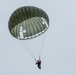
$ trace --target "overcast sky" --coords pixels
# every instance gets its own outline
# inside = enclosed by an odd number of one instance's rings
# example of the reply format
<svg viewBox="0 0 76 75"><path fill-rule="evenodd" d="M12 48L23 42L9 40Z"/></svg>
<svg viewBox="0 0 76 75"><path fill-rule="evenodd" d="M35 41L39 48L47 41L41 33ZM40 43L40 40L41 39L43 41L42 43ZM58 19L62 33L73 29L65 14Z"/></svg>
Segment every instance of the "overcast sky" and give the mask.
<svg viewBox="0 0 76 75"><path fill-rule="evenodd" d="M42 0L10 0L4 1L6 0L1 0L0 3L0 75L76 75L76 0ZM8 24L9 18L13 12L13 11L22 6L34 6L38 7L42 9L48 14L50 22L50 26L47 32L47 33L44 46L42 53L41 60L42 58L42 69L40 70L36 67L35 62L29 53L19 44L18 40L11 36L8 29ZM35 55L35 52L34 53Z"/></svg>

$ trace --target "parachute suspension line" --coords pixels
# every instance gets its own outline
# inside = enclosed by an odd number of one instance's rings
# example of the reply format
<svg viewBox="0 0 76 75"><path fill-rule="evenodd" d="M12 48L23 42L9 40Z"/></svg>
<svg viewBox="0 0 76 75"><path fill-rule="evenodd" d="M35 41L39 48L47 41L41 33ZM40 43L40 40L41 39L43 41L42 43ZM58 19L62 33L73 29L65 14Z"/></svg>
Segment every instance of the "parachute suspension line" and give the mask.
<svg viewBox="0 0 76 75"><path fill-rule="evenodd" d="M24 40L19 40L19 41L18 41L20 45L24 48L24 52L26 50L34 59L35 60L36 60L34 56L29 50L26 45L25 46ZM20 30L21 34L25 33L22 31L24 31L22 25L20 25ZM24 38L23 35L19 36L23 39ZM24 47L23 44L21 44L24 43ZM22 43L20 42L21 41L22 41ZM30 44L30 46L31 46L31 45Z"/></svg>
<svg viewBox="0 0 76 75"><path fill-rule="evenodd" d="M32 53L31 53L27 47L26 45L26 48L24 44L24 47L22 43L23 43L25 42L20 43L22 42L19 42L24 40L18 40L19 44L23 47L21 48L24 48L24 52L26 50L34 59L36 62L36 59ZM22 28L22 26L20 25L21 30ZM23 38L22 35L21 38ZM16 34L16 33L15 32L15 34ZM19 38L20 38L20 37L19 36Z"/></svg>
<svg viewBox="0 0 76 75"><path fill-rule="evenodd" d="M43 51L44 46L47 33L48 32L43 33L45 34L42 46L42 49L39 55L39 57L40 59Z"/></svg>
<svg viewBox="0 0 76 75"><path fill-rule="evenodd" d="M28 46L22 46L24 45L20 43L22 42L18 41L19 43L22 47L23 49L24 47L24 52L26 50L34 59L36 62L36 59L32 53L31 53L27 47Z"/></svg>

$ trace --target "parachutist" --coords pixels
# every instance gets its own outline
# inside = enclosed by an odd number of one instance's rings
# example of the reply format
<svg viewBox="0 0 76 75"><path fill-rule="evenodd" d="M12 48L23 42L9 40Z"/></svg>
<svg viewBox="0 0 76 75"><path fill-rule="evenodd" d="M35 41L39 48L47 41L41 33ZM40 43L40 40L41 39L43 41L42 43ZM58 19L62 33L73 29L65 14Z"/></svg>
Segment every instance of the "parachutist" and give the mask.
<svg viewBox="0 0 76 75"><path fill-rule="evenodd" d="M41 61L39 57L39 60L36 60L36 64L39 69L41 69Z"/></svg>

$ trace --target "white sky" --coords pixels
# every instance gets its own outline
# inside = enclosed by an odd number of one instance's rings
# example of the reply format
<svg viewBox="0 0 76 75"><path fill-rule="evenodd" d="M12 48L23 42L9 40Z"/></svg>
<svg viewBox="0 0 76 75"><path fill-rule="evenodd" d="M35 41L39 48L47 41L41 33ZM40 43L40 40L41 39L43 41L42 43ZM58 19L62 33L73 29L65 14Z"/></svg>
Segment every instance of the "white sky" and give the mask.
<svg viewBox="0 0 76 75"><path fill-rule="evenodd" d="M76 75L76 0L43 0L10 0L4 1L6 0L1 0L0 3L0 37L1 35L0 40L0 75ZM42 70L40 70L36 67L35 62L33 59L25 49L18 43L16 39L11 36L8 29L8 22L9 18L13 11L22 6L35 6L40 8L44 10L48 15L50 20L50 26L47 32L46 40L45 43L44 48L41 59L42 59Z"/></svg>

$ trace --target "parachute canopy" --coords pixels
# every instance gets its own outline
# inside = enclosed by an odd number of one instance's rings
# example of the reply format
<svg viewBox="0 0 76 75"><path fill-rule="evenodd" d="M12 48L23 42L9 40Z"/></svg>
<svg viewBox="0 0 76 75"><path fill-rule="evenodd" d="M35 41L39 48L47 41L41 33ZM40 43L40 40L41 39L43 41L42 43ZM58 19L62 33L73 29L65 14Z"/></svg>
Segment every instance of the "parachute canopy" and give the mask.
<svg viewBox="0 0 76 75"><path fill-rule="evenodd" d="M45 11L44 11L41 9L37 7L31 6L25 6L21 7L13 12L9 20L8 25L9 30L12 36L13 36L18 39L23 40L31 39L38 36L42 34L48 29L49 25L49 20L48 16Z"/></svg>

